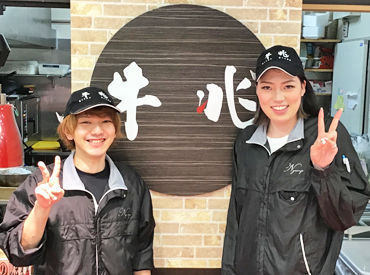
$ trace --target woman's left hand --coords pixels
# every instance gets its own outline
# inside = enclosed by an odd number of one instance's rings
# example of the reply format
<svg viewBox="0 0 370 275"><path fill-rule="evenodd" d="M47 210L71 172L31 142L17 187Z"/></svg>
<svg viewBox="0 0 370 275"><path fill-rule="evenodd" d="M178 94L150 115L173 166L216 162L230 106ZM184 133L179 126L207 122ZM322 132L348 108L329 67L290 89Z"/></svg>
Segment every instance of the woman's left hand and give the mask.
<svg viewBox="0 0 370 275"><path fill-rule="evenodd" d="M337 132L336 130L343 110L341 109L338 110L333 119L329 128L328 132L325 132L324 113L322 107L319 112L318 119L318 135L316 140L310 149L310 155L312 163L315 167L321 168L323 169L329 166L332 162L334 158L338 151L336 142L337 138Z"/></svg>

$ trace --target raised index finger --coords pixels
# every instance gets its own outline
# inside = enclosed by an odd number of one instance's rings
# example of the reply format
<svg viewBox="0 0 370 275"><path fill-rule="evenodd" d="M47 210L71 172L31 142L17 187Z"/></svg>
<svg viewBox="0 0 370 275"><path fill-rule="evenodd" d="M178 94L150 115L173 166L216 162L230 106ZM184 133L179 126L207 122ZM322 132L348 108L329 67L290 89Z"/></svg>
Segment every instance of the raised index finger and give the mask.
<svg viewBox="0 0 370 275"><path fill-rule="evenodd" d="M52 178L54 179L59 177L61 166L61 160L59 156L56 156L55 158L55 162L53 170L51 177Z"/></svg>
<svg viewBox="0 0 370 275"><path fill-rule="evenodd" d="M43 178L42 182L40 183L45 183L49 181L50 177L50 174L44 162L40 161L38 162L38 166L42 174Z"/></svg>
<svg viewBox="0 0 370 275"><path fill-rule="evenodd" d="M323 135L325 132L325 128L324 117L323 108L320 108L320 110L318 116L318 135L319 137Z"/></svg>
<svg viewBox="0 0 370 275"><path fill-rule="evenodd" d="M335 131L338 125L341 115L343 111L343 110L341 107L336 113L333 119L329 128L329 132L331 131Z"/></svg>

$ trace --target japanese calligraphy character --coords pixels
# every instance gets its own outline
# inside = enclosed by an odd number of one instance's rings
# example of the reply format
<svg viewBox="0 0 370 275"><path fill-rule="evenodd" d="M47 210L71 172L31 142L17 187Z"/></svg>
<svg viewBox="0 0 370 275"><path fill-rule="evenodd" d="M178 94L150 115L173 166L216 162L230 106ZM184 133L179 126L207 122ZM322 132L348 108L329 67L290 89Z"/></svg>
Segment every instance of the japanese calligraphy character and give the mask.
<svg viewBox="0 0 370 275"><path fill-rule="evenodd" d="M158 107L161 106L161 102L156 96L148 95L138 98L138 94L140 89L148 85L149 83L148 79L144 77L142 73L142 69L134 62L132 62L122 71L127 81L123 81L121 75L116 71L113 76L113 80L108 86L108 92L113 96L121 100L121 101L116 107L122 112L126 111L126 116L125 129L126 135L129 140L133 140L137 137L138 129L138 125L136 119L136 111L138 106L147 105L154 107Z"/></svg>
<svg viewBox="0 0 370 275"><path fill-rule="evenodd" d="M204 112L208 119L212 121L217 122L219 118L221 112L223 97L223 93L222 88L215 84L212 83L207 85L206 87L209 92L208 101L207 101L201 105L201 102L204 96L204 92L201 90L197 90L197 95L199 99L199 105L197 109L198 113ZM225 89L227 102L230 113L231 118L235 126L242 129L251 124L252 124L253 119L246 121L241 121L238 116L236 112L235 104L234 99L234 92L233 79L236 69L234 66L226 66L225 71ZM256 102L248 99L238 98L239 103L246 109L250 111L256 111ZM243 89L247 89L251 86L251 82L248 78L244 78L239 84L236 89L236 91ZM251 72L252 78L255 73Z"/></svg>

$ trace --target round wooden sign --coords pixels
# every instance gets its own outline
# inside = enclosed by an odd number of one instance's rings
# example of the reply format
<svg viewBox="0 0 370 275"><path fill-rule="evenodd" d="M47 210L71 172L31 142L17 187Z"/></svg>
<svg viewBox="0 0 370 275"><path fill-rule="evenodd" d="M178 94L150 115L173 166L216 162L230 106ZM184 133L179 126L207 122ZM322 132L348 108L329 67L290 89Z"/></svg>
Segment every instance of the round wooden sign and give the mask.
<svg viewBox="0 0 370 275"><path fill-rule="evenodd" d="M101 54L94 69L91 84L109 91L115 98L122 113L122 131L126 134L125 138L115 142L109 153L114 160L126 162L135 168L152 190L173 195L194 195L214 191L231 183L232 157L233 142L238 130L250 124L256 107L255 85L252 77L257 57L265 49L253 33L237 20L222 12L206 7L194 5L170 5L150 11L134 19L120 29L107 44Z"/></svg>

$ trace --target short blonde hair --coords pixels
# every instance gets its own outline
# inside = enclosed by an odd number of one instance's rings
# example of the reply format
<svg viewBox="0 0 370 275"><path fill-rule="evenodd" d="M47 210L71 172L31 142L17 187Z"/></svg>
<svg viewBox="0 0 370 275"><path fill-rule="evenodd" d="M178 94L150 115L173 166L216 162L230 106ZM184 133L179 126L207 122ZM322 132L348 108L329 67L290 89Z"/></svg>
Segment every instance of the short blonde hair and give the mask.
<svg viewBox="0 0 370 275"><path fill-rule="evenodd" d="M123 137L121 130L121 121L120 116L118 112L112 108L103 106L104 107L96 107L75 115L73 114L67 115L59 125L57 129L57 133L59 137L67 149L71 150L75 149L75 144L74 140L69 140L66 135L72 135L76 129L78 116L82 114L95 115L101 117L105 116L109 116L112 120L115 128L116 134L116 139Z"/></svg>

